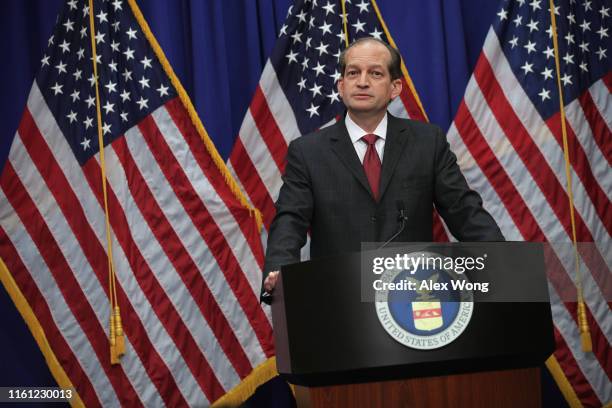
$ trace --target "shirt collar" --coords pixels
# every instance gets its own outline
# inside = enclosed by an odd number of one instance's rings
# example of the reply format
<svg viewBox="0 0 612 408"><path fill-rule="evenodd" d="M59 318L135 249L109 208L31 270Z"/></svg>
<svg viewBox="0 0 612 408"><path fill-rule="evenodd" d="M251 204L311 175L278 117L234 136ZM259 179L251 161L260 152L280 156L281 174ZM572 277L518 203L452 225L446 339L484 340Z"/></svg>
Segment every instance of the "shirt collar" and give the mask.
<svg viewBox="0 0 612 408"><path fill-rule="evenodd" d="M357 125L351 118L348 112L345 117L345 124L351 140L353 144L354 144L365 135L369 133L364 130ZM388 120L388 116L386 112L384 116L376 128L372 133L383 139L386 139Z"/></svg>

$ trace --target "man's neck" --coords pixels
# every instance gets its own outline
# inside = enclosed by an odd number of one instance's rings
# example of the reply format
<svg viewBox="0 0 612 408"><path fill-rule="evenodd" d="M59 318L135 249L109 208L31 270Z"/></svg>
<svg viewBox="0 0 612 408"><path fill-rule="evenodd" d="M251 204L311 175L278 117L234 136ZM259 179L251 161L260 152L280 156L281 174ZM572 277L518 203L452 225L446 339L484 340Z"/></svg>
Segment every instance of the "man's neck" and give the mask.
<svg viewBox="0 0 612 408"><path fill-rule="evenodd" d="M386 111L373 115L370 113L366 114L362 114L354 112L348 111L348 115L350 115L350 117L360 128L369 133L373 132L377 127L386 114Z"/></svg>

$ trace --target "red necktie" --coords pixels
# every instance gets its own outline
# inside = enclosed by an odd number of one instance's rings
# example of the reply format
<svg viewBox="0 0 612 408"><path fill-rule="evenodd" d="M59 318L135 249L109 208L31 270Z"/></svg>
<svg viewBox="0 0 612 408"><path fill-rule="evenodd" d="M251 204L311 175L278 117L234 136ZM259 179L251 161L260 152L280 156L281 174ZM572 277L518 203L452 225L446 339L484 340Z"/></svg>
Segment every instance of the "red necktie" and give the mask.
<svg viewBox="0 0 612 408"><path fill-rule="evenodd" d="M381 170L381 162L376 150L375 146L378 136L374 134L368 134L360 138L368 145L363 162L363 166L375 200L378 201L379 197L379 186Z"/></svg>

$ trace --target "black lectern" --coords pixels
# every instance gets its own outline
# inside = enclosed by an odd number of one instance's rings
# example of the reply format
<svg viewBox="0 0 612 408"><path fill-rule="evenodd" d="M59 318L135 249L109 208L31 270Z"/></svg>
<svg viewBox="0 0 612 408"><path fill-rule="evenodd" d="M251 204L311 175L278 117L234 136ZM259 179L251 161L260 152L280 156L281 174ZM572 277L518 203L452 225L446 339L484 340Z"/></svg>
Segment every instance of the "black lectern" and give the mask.
<svg viewBox="0 0 612 408"><path fill-rule="evenodd" d="M523 302L480 301L479 295L475 294L471 319L461 336L441 348L426 350L410 348L396 341L384 328L376 312L376 303L362 302L360 273L363 255L358 253L300 263L283 267L274 295L272 306L278 373L292 384L307 386L312 406L392 406L540 406L539 374L536 368L553 352L554 346L550 304L543 301L549 298L541 248L528 243L504 243L511 256L494 264L484 275L494 289L497 282L502 284L507 297L508 291L526 289L524 285L505 285L504 282L529 282L529 291L539 301ZM519 267L527 262L531 270Z"/></svg>

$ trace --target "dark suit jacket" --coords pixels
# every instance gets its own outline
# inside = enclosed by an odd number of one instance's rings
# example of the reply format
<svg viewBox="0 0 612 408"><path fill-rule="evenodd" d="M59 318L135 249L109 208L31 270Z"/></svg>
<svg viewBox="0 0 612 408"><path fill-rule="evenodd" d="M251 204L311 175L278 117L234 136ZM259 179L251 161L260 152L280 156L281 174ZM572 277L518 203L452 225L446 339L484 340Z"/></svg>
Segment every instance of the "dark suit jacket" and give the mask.
<svg viewBox="0 0 612 408"><path fill-rule="evenodd" d="M305 244L307 231L311 231L311 259L347 252L360 251L362 242L384 242L398 230L398 211L396 201L403 200L409 218L405 229L395 242L432 242L432 203L444 219L452 234L461 241L504 241L503 236L494 220L483 208L480 196L469 188L442 132L437 126L420 122L395 118L389 114L387 134L383 155L379 203L374 200L364 171L348 134L343 119L334 125L296 139L288 148L284 181L276 205L277 213L270 227L264 269L264 277L270 271L279 269L283 265L300 261L300 248Z"/></svg>

